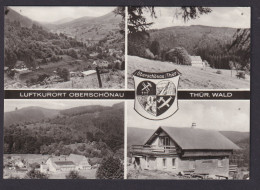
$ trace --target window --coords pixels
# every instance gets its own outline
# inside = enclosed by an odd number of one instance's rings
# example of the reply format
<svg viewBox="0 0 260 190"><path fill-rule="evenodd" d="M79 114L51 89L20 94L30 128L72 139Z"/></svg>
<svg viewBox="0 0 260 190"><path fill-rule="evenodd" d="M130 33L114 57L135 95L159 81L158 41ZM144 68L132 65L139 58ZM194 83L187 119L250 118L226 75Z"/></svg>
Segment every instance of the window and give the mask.
<svg viewBox="0 0 260 190"><path fill-rule="evenodd" d="M172 160L172 167L175 168L176 168L176 159L174 157Z"/></svg>
<svg viewBox="0 0 260 190"><path fill-rule="evenodd" d="M223 160L219 159L218 162L218 167L223 167Z"/></svg>
<svg viewBox="0 0 260 190"><path fill-rule="evenodd" d="M168 137L165 137L165 146L169 146L170 145L170 141Z"/></svg>
<svg viewBox="0 0 260 190"><path fill-rule="evenodd" d="M150 158L146 157L146 168L149 168L149 159Z"/></svg>
<svg viewBox="0 0 260 190"><path fill-rule="evenodd" d="M189 168L190 170L194 170L195 168L195 161L194 160L190 160L189 163Z"/></svg>
<svg viewBox="0 0 260 190"><path fill-rule="evenodd" d="M161 137L160 138L160 145L163 146L170 146L170 141L169 137L165 136Z"/></svg>
<svg viewBox="0 0 260 190"><path fill-rule="evenodd" d="M166 159L164 157L163 162L163 167L166 168Z"/></svg>

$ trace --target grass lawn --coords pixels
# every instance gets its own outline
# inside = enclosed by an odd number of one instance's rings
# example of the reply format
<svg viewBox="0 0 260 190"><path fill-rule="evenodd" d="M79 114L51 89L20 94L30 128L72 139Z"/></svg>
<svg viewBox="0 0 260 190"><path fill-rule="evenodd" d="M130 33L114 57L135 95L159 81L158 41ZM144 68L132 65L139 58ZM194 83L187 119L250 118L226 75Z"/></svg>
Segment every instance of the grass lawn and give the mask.
<svg viewBox="0 0 260 190"><path fill-rule="evenodd" d="M187 66L181 65L177 65L170 62L164 62L156 60L151 60L142 58L135 56L128 56L128 66L127 68L128 86L130 89L134 88L134 82L132 74L137 70L141 70L147 72L163 72L170 71L176 69L182 73L179 84L179 89L246 89L250 89L250 76L246 74L246 79L238 79L235 75L236 71L232 71L232 78L231 75L231 71L222 69L213 69L208 67L204 70L198 67ZM215 73L220 70L221 74Z"/></svg>

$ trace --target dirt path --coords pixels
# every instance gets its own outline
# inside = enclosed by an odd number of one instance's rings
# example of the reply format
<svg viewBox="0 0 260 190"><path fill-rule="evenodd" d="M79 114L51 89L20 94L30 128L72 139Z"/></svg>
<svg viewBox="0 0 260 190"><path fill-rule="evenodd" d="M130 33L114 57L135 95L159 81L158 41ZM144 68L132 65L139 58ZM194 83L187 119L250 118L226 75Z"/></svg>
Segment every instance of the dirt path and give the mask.
<svg viewBox="0 0 260 190"><path fill-rule="evenodd" d="M201 68L181 65L176 65L170 62L163 62L154 60L150 60L142 58L135 56L128 56L128 66L127 70L128 74L128 88L134 88L134 83L133 79L132 74L135 70L140 70L148 72L164 72L176 69L182 73L180 80L179 87L181 89L246 89L250 89L250 76L246 75L246 79L237 79L235 75L235 71L233 71L233 76L231 77L231 70L221 70L221 74L216 73L217 69L208 68L205 70L201 70Z"/></svg>

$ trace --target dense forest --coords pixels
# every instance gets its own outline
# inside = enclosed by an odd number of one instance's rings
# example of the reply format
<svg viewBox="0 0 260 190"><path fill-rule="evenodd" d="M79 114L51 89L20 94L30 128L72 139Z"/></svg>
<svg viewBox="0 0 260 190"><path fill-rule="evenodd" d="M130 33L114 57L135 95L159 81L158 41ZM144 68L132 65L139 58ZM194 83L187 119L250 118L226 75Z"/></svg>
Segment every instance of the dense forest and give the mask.
<svg viewBox="0 0 260 190"><path fill-rule="evenodd" d="M24 61L27 67L35 69L38 65L36 64L45 64L51 61L58 61L61 59L61 55L65 54L75 58L77 58L77 52L72 48L77 48L84 47L83 43L76 40L61 33L59 35L46 31L42 27L35 24L32 25L32 28L22 27L19 21L9 21L7 18L5 21L5 66L10 68L14 67L17 60Z"/></svg>
<svg viewBox="0 0 260 190"><path fill-rule="evenodd" d="M63 154L68 155L71 153L75 153L84 155L88 157L102 157L105 155L117 154L119 157L123 156L124 132L124 111L123 104L120 103L111 107L93 106L79 107L79 109L75 108L61 111L56 117L48 117L38 121L17 122L9 125L4 125L4 153L11 154L11 153L22 154L53 154L58 155Z"/></svg>
<svg viewBox="0 0 260 190"><path fill-rule="evenodd" d="M233 154L230 159L230 163L232 164L236 164L240 167L245 167L249 168L250 158L250 139L248 138L241 140L235 143L242 149L238 150L235 150Z"/></svg>
<svg viewBox="0 0 260 190"><path fill-rule="evenodd" d="M202 60L206 60L212 68L223 69L231 69L230 63L235 64L236 69L250 70L249 63L250 59L248 59L249 51L245 48L241 47L238 49L229 50L232 44L236 38L238 33L242 31L246 31L250 39L250 29L239 29L223 27L215 27L196 25L191 26L179 26L171 27L160 29L156 29L133 33L134 34L128 34L129 41L129 45L128 50L130 55L136 55L142 57L156 59L165 60L165 54L170 50L174 48L183 48L191 55L201 56Z"/></svg>
<svg viewBox="0 0 260 190"><path fill-rule="evenodd" d="M241 148L238 150L234 150L234 151L230 158L230 164L235 164L239 166L240 167L244 167L249 168L250 158L250 134L246 132L242 132L226 131L221 131L222 134L228 138L233 142Z"/></svg>
<svg viewBox="0 0 260 190"><path fill-rule="evenodd" d="M108 57L104 52L107 52L109 48L119 49L123 50L124 46L124 36L120 28L124 28L121 22L121 18L115 17L115 13L110 13L101 17L96 18L92 18L91 22L85 22L83 18L60 25L50 25L42 23L39 23L21 15L10 8L6 6L5 25L4 31L5 39L5 66L8 67L13 68L17 60L24 61L28 68L35 68L39 64L45 64L48 62L53 62L61 60L63 55L68 55L76 59L79 58L88 58L93 51L100 53L99 58ZM90 39L90 36L94 37L98 37L98 40L90 45L85 41L82 38ZM81 37L71 35L69 32L73 34L78 34L81 30ZM113 26L109 25L106 20L111 22ZM77 32L73 31L77 29Z"/></svg>

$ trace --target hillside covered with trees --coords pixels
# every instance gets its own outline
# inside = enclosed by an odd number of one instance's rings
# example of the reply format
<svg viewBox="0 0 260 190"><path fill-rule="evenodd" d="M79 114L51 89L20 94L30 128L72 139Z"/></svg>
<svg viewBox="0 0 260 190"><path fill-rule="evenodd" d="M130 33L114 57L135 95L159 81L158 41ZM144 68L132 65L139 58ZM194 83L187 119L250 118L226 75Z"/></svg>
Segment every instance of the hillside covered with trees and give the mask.
<svg viewBox="0 0 260 190"><path fill-rule="evenodd" d="M89 106L69 109L60 111L59 114L49 117L42 118L41 120L34 119L36 120L9 122L4 127L4 154L43 154L68 155L71 153L84 155L87 157L92 157L103 158L104 156L115 155L120 158L123 158L124 132L124 107L122 102L111 107L93 106ZM12 115L15 116L15 112L20 112L17 110L12 112ZM10 114L10 112L5 114Z"/></svg>
<svg viewBox="0 0 260 190"><path fill-rule="evenodd" d="M181 49L185 52L187 51L190 56L200 56L210 67L218 69L229 69L244 70L249 73L250 69L250 28L244 28L214 27L201 25L179 26L169 25L169 27L158 29L151 29L154 23L147 18L156 20L160 16L160 12L154 7L129 7L128 16L128 49L129 55L137 56L150 59L162 60L163 61L168 60L167 57L168 52L176 48ZM181 7L173 11L180 16L184 22L198 18L201 15L211 15L212 9L208 7ZM175 18L174 13L172 13L172 17ZM187 63L184 65L192 65Z"/></svg>
<svg viewBox="0 0 260 190"><path fill-rule="evenodd" d="M38 65L45 64L51 61L57 61L63 58L59 57L65 54L77 58L77 54L75 50L70 48L80 48L84 47L84 44L62 34L57 34L49 32L45 30L40 26L33 24L31 28L21 26L21 23L18 21L9 21L8 18L5 21L5 66L10 68L14 68L15 64L18 60L25 62L27 67L35 69Z"/></svg>
<svg viewBox="0 0 260 190"><path fill-rule="evenodd" d="M37 22L20 14L9 7L5 7L4 48L5 76L5 86L9 88L25 87L31 87L33 88L45 85L51 86L58 83L62 83L72 80L70 79L81 80L77 84L82 85L95 86L95 84L88 84L90 80L82 81L84 76L82 73L89 70L94 70L97 65L103 69L100 73L107 73L103 80L107 80L105 86L112 86L122 82L124 66L124 31L120 28L124 28L121 22L121 18L115 17L115 13L112 12L105 16L99 17L93 17L90 22L85 22L85 18L77 19L67 23L57 24L47 24ZM55 88L60 88L57 84ZM73 84L69 85L73 88ZM111 25L108 24L111 20ZM78 30L75 33L74 29ZM96 65L93 64L95 60Z"/></svg>
<svg viewBox="0 0 260 190"><path fill-rule="evenodd" d="M191 26L177 26L154 30L149 30L146 32L138 32L133 34L129 34L129 55L136 55L142 57L149 58L153 58L161 60L165 60L167 52L174 48L183 48L187 51L189 55L193 55L200 56L202 60L206 60L212 68L223 69L230 69L230 61L233 62L239 63L240 67L239 69L250 69L248 61L249 59L245 57L246 50L241 49L236 51L230 51L231 46L236 37L238 31L240 31L239 29L223 27L215 27L196 25ZM152 57L148 54L146 49L149 49L153 55Z"/></svg>

